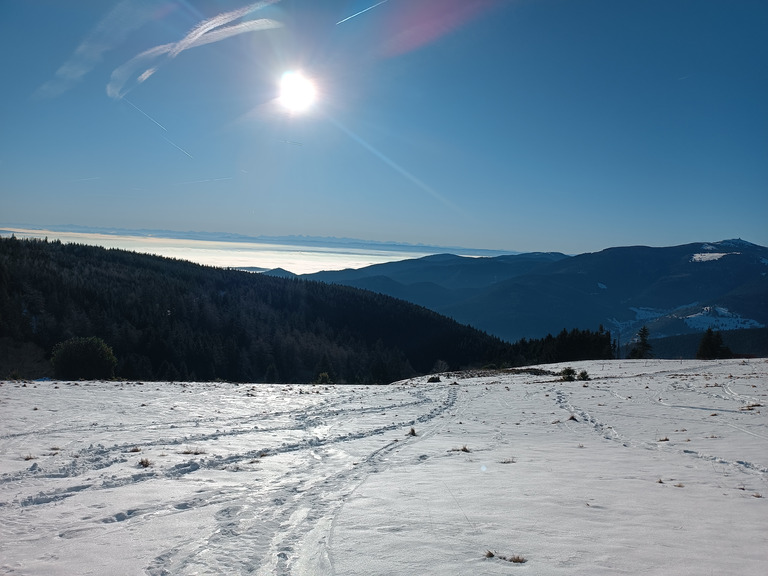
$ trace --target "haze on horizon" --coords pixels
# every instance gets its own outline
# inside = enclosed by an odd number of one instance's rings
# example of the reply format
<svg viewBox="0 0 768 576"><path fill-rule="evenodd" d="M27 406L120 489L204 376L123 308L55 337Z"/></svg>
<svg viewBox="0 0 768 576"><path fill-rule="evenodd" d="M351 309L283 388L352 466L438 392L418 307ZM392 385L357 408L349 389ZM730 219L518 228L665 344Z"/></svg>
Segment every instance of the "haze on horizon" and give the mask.
<svg viewBox="0 0 768 576"><path fill-rule="evenodd" d="M755 0L727 3L711 0L650 0L640 3L551 0L415 0L361 1L125 0L74 4L44 0L0 6L0 45L6 80L0 98L0 221L31 226L76 226L228 232L252 236L306 235L512 251L560 251L574 254L622 245L669 245L737 238L768 246L768 86L767 3ZM301 92L286 93L284 78L295 78Z"/></svg>

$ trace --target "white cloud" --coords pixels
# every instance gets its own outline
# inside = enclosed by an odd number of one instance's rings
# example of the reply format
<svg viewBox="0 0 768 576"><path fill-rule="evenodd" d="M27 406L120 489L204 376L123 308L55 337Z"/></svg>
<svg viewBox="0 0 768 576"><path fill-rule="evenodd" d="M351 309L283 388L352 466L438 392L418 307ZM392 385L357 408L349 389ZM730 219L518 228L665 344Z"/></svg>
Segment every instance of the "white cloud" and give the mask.
<svg viewBox="0 0 768 576"><path fill-rule="evenodd" d="M35 91L34 98L55 98L72 87L101 62L105 53L121 43L134 31L142 26L152 18L156 3L152 0L123 0L116 5L91 31L70 56L59 68L52 79L46 82Z"/></svg>
<svg viewBox="0 0 768 576"><path fill-rule="evenodd" d="M239 9L223 13L199 23L178 42L160 45L144 51L114 70L106 89L108 96L117 99L122 98L127 92L126 86L137 71L162 56L167 60L173 59L185 50L223 40L243 33L276 28L283 25L279 22L269 19L252 20L228 26L225 25L281 0L269 0L254 3ZM158 70L160 63L156 63L143 71L135 78L134 85L144 82Z"/></svg>

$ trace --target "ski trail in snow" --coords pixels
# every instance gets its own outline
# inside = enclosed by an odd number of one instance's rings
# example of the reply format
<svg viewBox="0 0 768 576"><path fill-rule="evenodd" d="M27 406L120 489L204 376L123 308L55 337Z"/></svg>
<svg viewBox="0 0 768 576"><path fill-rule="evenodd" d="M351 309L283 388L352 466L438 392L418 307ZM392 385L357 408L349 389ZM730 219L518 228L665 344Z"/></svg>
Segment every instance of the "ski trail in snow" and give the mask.
<svg viewBox="0 0 768 576"><path fill-rule="evenodd" d="M766 454L766 363L624 362L573 364L593 374L589 382L560 382L552 365L543 372L505 371L445 374L435 385L423 378L382 386L238 385L222 383L0 383L0 574L80 573L85 565L101 573L145 573L153 576L205 574L334 575L410 573L468 574L505 573L518 568L547 576L590 572L598 556L607 573L630 573L643 561L651 574L681 573L695 557L719 573L735 573L726 555L707 556L706 550L723 542L722 518L750 523L727 543L749 575L761 573L764 515L768 478ZM487 550L526 556L530 562L519 568L483 556ZM661 565L635 544L639 539L665 551Z"/></svg>
<svg viewBox="0 0 768 576"><path fill-rule="evenodd" d="M249 484L244 495L232 495L237 505L227 507L216 515L218 526L202 545L173 548L158 554L149 569L150 574L188 573L199 568L200 558L204 556L219 558L238 555L229 549L233 544L232 535L237 535L237 545L249 550L248 559L230 567L236 571L261 574L327 573L332 562L325 551L333 519L345 500L368 475L379 471L390 453L408 440L401 432L410 426L427 423L452 406L455 394L434 387L427 390L415 388L403 389L409 401L392 402L385 399L370 406L371 398L367 396L365 406L336 403L317 410L295 412L292 416L295 423L304 433L302 441L232 455L216 462L225 467L266 454L259 460L266 473L266 485ZM384 416L393 411L402 419L367 429L344 431L340 419L358 417L366 419L373 415ZM382 446L356 454L356 461L350 461L347 446L379 437L385 442ZM371 390L375 396L384 397L392 393L390 388ZM384 440L384 435L401 431L400 437ZM407 412L409 416L402 418L400 412ZM272 468L270 462L282 461Z"/></svg>
<svg viewBox="0 0 768 576"><path fill-rule="evenodd" d="M641 421L634 429L627 428L627 421L631 419L640 420L641 416L632 414L632 404L638 406L647 401L675 411L667 415L662 414L670 423L691 425L702 423L702 417L694 418L682 415L688 410L699 411L711 418L723 413L738 415L746 414L743 407L750 402L758 405L756 398L735 393L726 383L717 384L706 377L703 384L698 380L698 385L688 382L678 383L679 371L667 372L635 375L635 381L650 377L656 381L662 376L667 383L664 387L654 390L654 394L639 398L624 395L609 385L593 381L589 385L601 392L607 391L611 396L625 405L621 410L607 410L600 416L593 415L588 409L576 407L569 401L575 394L569 393L563 385L551 388L557 406L566 411L578 422L589 424L592 430L606 440L617 442L628 448L673 451L684 456L710 461L761 475L768 473L768 468L749 461L714 455L705 450L692 449L681 444L669 442L669 437L655 428L655 437L636 433L643 430ZM690 403L670 403L663 400L658 394L674 396L677 400L693 397ZM726 421L727 426L762 439L768 438ZM707 406L694 405L693 400L702 396L711 401ZM621 432L617 429L617 424L609 424L620 415L625 424ZM575 432L578 425L567 420L562 424ZM626 382L619 381L614 385L624 387ZM722 388L724 395L712 391ZM658 415L654 416L654 424L658 425ZM681 430L687 432L687 427ZM738 406L732 407L735 402Z"/></svg>

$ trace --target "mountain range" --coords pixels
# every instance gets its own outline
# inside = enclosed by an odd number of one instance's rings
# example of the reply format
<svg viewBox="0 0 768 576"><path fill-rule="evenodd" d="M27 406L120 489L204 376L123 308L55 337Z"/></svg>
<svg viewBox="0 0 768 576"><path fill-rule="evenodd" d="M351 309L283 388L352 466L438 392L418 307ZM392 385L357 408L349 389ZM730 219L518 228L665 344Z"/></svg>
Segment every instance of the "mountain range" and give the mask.
<svg viewBox="0 0 768 576"><path fill-rule="evenodd" d="M539 338L566 328L595 329L601 325L625 343L645 324L653 338L702 332L708 328L727 330L764 327L768 322L768 248L739 239L665 247L618 247L572 256L561 253L529 253L479 258L442 254L348 270L322 272L300 276L307 279L362 288L402 299L425 307L509 341L525 338ZM268 274L286 276L285 271L276 270Z"/></svg>

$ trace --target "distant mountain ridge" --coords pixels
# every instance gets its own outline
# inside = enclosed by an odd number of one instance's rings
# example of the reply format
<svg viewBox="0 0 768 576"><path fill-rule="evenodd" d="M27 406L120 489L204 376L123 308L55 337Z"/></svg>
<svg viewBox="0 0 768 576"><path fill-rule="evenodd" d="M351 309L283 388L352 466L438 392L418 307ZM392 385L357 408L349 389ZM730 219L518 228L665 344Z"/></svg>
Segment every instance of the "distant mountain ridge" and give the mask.
<svg viewBox="0 0 768 576"><path fill-rule="evenodd" d="M121 228L72 225L54 225L43 227L24 224L0 223L0 235L10 236L18 231L37 233L56 233L93 234L109 236L126 236L138 238L161 238L173 240L185 240L235 243L250 243L287 246L310 246L322 248L350 249L354 250L410 252L423 254L438 250L451 250L461 254L472 256L498 256L506 253L500 250L447 246L437 246L425 244L391 241L364 240L355 238L329 236L295 235L276 236L272 235L248 235L231 232L185 231L158 229L125 229Z"/></svg>
<svg viewBox="0 0 768 576"><path fill-rule="evenodd" d="M445 254L371 266L360 269L318 273L302 276L314 280L363 288L413 302L510 341L526 338L539 338L566 328L594 329L601 324L625 342L646 324L654 337L702 332L709 327L716 329L760 328L768 325L768 248L738 239L658 248L642 246L617 247L570 257L560 253L531 253L484 258L471 258Z"/></svg>

